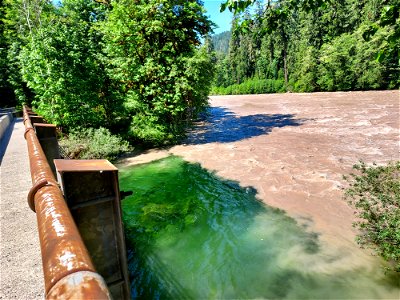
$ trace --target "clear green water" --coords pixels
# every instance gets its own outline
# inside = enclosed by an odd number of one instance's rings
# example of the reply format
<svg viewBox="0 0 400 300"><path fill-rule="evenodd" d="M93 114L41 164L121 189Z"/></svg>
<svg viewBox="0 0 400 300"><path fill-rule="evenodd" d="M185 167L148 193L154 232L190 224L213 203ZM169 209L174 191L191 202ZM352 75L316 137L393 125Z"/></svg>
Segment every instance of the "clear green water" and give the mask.
<svg viewBox="0 0 400 300"><path fill-rule="evenodd" d="M131 190L135 193L122 201L123 214L128 247L128 255L132 297L144 299L228 299L236 298L305 299L396 298L399 292L398 277L380 277L366 270L330 270L329 263L340 260L339 256L322 255L317 235L308 232L282 211L267 206L256 200L254 189L240 187L237 183L221 179L203 169L199 165L188 163L177 157L170 157L147 164L120 169L120 190Z"/></svg>

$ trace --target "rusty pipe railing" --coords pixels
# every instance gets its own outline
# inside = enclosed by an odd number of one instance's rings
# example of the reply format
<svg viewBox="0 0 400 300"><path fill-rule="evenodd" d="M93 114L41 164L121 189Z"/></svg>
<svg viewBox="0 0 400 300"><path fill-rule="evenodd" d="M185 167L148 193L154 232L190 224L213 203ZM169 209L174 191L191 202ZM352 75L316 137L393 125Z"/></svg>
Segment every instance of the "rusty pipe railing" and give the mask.
<svg viewBox="0 0 400 300"><path fill-rule="evenodd" d="M46 295L46 299L111 299L106 283L101 276L97 274L70 212L38 140L29 116L31 111L25 106L23 110L25 129L24 136L27 142L29 155L30 167L33 186L28 195L28 203L32 210L36 212L41 249Z"/></svg>

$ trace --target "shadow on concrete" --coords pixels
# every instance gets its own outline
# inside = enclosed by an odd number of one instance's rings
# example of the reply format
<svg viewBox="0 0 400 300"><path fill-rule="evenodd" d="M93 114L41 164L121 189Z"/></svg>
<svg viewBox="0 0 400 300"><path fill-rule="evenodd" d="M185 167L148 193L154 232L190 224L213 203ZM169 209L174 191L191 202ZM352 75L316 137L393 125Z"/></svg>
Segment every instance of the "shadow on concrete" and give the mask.
<svg viewBox="0 0 400 300"><path fill-rule="evenodd" d="M6 151L8 145L11 138L12 133L14 128L15 123L18 123L24 121L20 118L16 119L16 117L10 124L7 129L0 141L0 165L2 164L2 160Z"/></svg>
<svg viewBox="0 0 400 300"><path fill-rule="evenodd" d="M260 114L244 116L239 116L223 107L210 107L199 122L189 131L187 140L184 142L187 144L203 144L215 142L224 143L234 142L270 133L273 128L278 128L288 126L300 126L307 120L301 119L296 119L294 114Z"/></svg>

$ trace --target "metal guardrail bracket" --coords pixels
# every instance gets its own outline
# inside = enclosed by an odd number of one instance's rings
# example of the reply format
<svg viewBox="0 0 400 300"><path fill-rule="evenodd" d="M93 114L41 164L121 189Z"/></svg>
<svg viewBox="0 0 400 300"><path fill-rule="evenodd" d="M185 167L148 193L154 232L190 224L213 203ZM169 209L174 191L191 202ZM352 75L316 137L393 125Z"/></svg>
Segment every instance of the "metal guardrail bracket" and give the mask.
<svg viewBox="0 0 400 300"><path fill-rule="evenodd" d="M60 189L57 184L51 168L48 163L47 159L30 120L28 108L24 107L24 119L25 129L24 136L27 142L31 175L33 186L29 192L28 197L29 206L36 212L41 249L43 269L45 282L46 299L111 299L107 286L101 276L97 274L89 254L85 246Z"/></svg>
<svg viewBox="0 0 400 300"><path fill-rule="evenodd" d="M107 160L71 160L55 159L54 163L57 171L57 176L66 201L84 242L92 258L95 268L104 279L110 290L111 295L116 299L130 299L130 292L129 277L127 268L126 249L124 236L118 179L118 169Z"/></svg>
<svg viewBox="0 0 400 300"><path fill-rule="evenodd" d="M42 188L46 186L54 186L59 187L57 183L56 182L52 182L45 179L41 180L40 180L33 185L28 194L27 198L29 207L30 207L32 211L36 212L35 208L34 199L36 193Z"/></svg>

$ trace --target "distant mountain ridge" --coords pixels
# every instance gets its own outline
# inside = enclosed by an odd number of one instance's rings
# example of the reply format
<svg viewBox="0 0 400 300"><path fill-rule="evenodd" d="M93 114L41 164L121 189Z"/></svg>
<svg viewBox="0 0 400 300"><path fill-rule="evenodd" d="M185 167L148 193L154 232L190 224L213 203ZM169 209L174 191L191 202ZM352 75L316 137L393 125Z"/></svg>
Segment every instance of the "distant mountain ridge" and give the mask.
<svg viewBox="0 0 400 300"><path fill-rule="evenodd" d="M224 32L214 35L211 38L213 46L215 51L220 52L226 54L229 52L229 43L231 35L231 32L229 31L224 31Z"/></svg>

